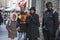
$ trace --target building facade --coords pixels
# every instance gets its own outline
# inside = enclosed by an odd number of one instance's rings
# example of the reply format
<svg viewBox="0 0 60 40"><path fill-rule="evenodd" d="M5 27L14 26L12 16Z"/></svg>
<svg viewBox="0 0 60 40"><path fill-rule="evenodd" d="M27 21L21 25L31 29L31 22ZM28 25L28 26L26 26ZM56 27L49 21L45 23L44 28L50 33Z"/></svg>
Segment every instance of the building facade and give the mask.
<svg viewBox="0 0 60 40"><path fill-rule="evenodd" d="M7 0L0 0L0 8L8 6L7 5Z"/></svg>

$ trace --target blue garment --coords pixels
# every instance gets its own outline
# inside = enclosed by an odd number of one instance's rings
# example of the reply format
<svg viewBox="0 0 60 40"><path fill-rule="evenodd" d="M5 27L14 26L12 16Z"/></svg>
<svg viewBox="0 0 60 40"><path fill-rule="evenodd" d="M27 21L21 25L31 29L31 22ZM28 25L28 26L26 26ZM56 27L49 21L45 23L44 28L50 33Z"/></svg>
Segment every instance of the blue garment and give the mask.
<svg viewBox="0 0 60 40"><path fill-rule="evenodd" d="M18 40L27 40L26 33L24 32L19 32L19 36Z"/></svg>
<svg viewBox="0 0 60 40"><path fill-rule="evenodd" d="M0 25L1 25L3 21L2 14L0 12Z"/></svg>

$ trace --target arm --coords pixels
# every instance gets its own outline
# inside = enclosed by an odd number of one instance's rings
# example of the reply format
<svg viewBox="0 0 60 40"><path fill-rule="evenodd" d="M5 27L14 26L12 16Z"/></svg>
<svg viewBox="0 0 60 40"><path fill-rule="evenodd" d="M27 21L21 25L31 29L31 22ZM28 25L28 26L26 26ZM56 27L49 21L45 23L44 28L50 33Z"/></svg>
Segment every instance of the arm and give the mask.
<svg viewBox="0 0 60 40"><path fill-rule="evenodd" d="M56 11L53 16L54 20L54 25L56 29L58 28L59 24L58 13Z"/></svg>
<svg viewBox="0 0 60 40"><path fill-rule="evenodd" d="M43 13L42 24L42 28L44 25L44 15Z"/></svg>
<svg viewBox="0 0 60 40"><path fill-rule="evenodd" d="M36 13L36 18L35 18L32 17L33 24L34 22L39 28L40 26L39 17Z"/></svg>
<svg viewBox="0 0 60 40"><path fill-rule="evenodd" d="M6 28L9 32L10 30L10 28L9 21L6 26Z"/></svg>
<svg viewBox="0 0 60 40"><path fill-rule="evenodd" d="M26 23L29 24L31 20L30 16L28 16L26 20Z"/></svg>
<svg viewBox="0 0 60 40"><path fill-rule="evenodd" d="M16 24L16 28L18 28L20 25L20 19L18 17Z"/></svg>

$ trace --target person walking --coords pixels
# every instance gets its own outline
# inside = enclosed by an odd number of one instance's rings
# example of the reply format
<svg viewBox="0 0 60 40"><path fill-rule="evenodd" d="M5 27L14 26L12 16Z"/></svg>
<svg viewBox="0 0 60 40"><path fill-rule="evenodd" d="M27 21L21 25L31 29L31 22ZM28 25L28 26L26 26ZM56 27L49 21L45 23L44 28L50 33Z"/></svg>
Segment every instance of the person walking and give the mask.
<svg viewBox="0 0 60 40"><path fill-rule="evenodd" d="M56 31L58 28L59 24L58 15L57 10L56 12L53 8L53 6L52 2L47 2L46 5L47 10L45 12L44 10L43 17L43 21L42 26L43 30L44 40L55 40L55 37Z"/></svg>
<svg viewBox="0 0 60 40"><path fill-rule="evenodd" d="M3 20L2 13L1 15L2 10L0 10L0 32L1 30L1 25L3 24Z"/></svg>
<svg viewBox="0 0 60 40"><path fill-rule="evenodd" d="M18 14L17 25L17 31L19 32L19 36L18 40L27 40L26 35L26 19L28 15L28 14L24 12L25 10L23 9L26 9L22 7L21 10L20 14Z"/></svg>
<svg viewBox="0 0 60 40"><path fill-rule="evenodd" d="M8 38L11 38L11 40L15 40L13 39L17 37L17 35L16 24L17 19L17 15L13 13L12 14L9 21L8 22L6 26L6 27L8 31Z"/></svg>
<svg viewBox="0 0 60 40"><path fill-rule="evenodd" d="M30 13L26 20L28 26L27 27L27 38L29 38L29 40L38 40L39 35L40 37L39 32L40 23L39 20L39 16L35 13L36 11L35 7L31 7L30 9Z"/></svg>
<svg viewBox="0 0 60 40"><path fill-rule="evenodd" d="M1 13L2 11L2 10L0 10L0 26L3 22L3 18Z"/></svg>

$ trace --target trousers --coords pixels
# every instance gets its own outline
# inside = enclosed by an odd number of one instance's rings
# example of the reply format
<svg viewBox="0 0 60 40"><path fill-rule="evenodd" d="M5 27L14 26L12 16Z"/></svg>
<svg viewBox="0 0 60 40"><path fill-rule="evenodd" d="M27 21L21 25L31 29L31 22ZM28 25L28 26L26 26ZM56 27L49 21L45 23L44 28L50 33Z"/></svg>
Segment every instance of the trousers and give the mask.
<svg viewBox="0 0 60 40"><path fill-rule="evenodd" d="M27 40L26 33L24 32L19 32L19 36L18 40Z"/></svg>

